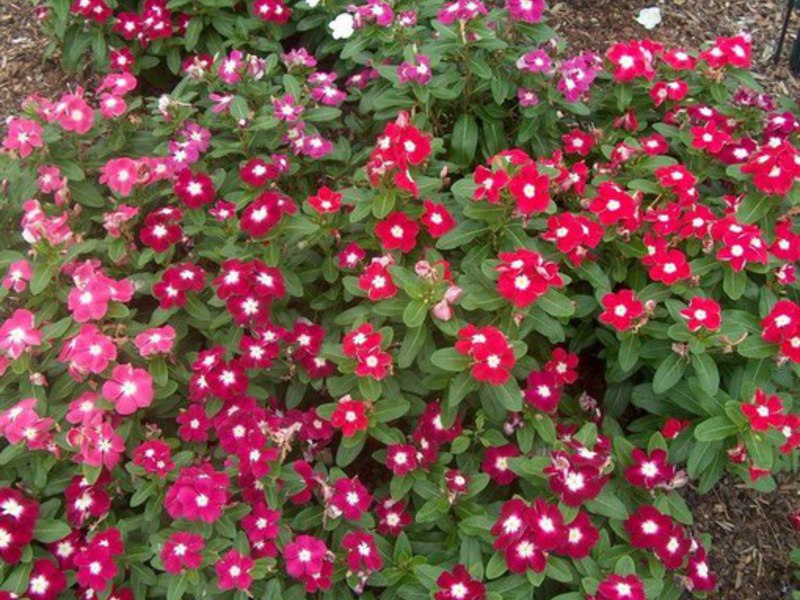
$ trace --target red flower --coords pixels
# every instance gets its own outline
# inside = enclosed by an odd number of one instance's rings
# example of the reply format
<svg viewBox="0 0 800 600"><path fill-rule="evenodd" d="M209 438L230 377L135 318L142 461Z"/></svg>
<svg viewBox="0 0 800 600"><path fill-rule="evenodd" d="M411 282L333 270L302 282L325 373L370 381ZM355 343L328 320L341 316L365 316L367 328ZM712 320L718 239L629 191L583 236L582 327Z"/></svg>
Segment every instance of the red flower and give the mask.
<svg viewBox="0 0 800 600"><path fill-rule="evenodd" d="M638 209L638 202L632 196L625 192L623 188L614 182L608 181L602 183L598 186L596 195L589 205L589 210L597 215L603 225L610 225L633 219L637 213Z"/></svg>
<svg viewBox="0 0 800 600"><path fill-rule="evenodd" d="M516 203L517 209L525 216L545 211L549 205L551 200L549 189L550 182L548 176L544 174L540 174L535 163L531 163L520 168L509 181L509 190Z"/></svg>
<svg viewBox="0 0 800 600"><path fill-rule="evenodd" d="M443 204L439 204L435 203L430 200L423 200L424 212L420 220L426 228L430 236L437 239L445 234L454 228L456 224L453 217Z"/></svg>
<svg viewBox="0 0 800 600"><path fill-rule="evenodd" d="M366 353L358 358L358 362L354 371L357 377L370 377L377 381L382 380L392 372L392 358L389 353L381 351L379 347L371 351Z"/></svg>
<svg viewBox="0 0 800 600"><path fill-rule="evenodd" d="M489 475L492 480L499 485L507 485L514 481L518 476L511 470L507 462L509 458L520 456L520 450L513 443L498 447L490 447L486 449L483 461L481 465L482 471Z"/></svg>
<svg viewBox="0 0 800 600"><path fill-rule="evenodd" d="M177 575L181 573L183 569L189 569L191 570L199 568L203 561L202 552L205 546L205 541L200 535L188 532L179 531L172 534L164 543L160 556L165 569L169 573L173 575Z"/></svg>
<svg viewBox="0 0 800 600"><path fill-rule="evenodd" d="M339 211L341 207L342 194L335 192L325 185L318 190L316 195L308 197L308 200L311 205L318 213L323 214L335 213Z"/></svg>
<svg viewBox="0 0 800 600"><path fill-rule="evenodd" d="M351 571L356 572L368 573L382 569L383 563L381 555L375 543L373 536L362 531L349 531L342 539L341 545L348 551L346 559L347 566Z"/></svg>
<svg viewBox="0 0 800 600"><path fill-rule="evenodd" d="M627 82L640 77L651 79L655 76L655 70L653 66L653 54L642 41L634 40L629 43L617 43L610 47L606 53L606 57L614 67L613 72L614 80L618 82Z"/></svg>
<svg viewBox="0 0 800 600"><path fill-rule="evenodd" d="M703 328L708 331L717 331L721 325L721 307L717 302L710 298L696 296L691 299L688 307L680 311L681 316L687 320L687 328L692 332L696 332Z"/></svg>
<svg viewBox="0 0 800 600"><path fill-rule="evenodd" d="M34 564L29 577L26 597L30 600L56 600L59 596L67 587L67 580L65 575L51 560L45 559L38 559Z"/></svg>
<svg viewBox="0 0 800 600"><path fill-rule="evenodd" d="M491 534L495 536L494 547L497 550L503 550L508 548L526 532L528 528L526 518L529 507L523 500L515 498L504 503L499 516L491 529Z"/></svg>
<svg viewBox="0 0 800 600"><path fill-rule="evenodd" d="M513 252L500 253L499 257L502 262L495 268L499 274L497 286L498 292L501 296L511 301L513 305L519 308L524 308L531 305L551 288L564 286L556 263L545 261L539 253L524 248Z"/></svg>
<svg viewBox="0 0 800 600"><path fill-rule="evenodd" d="M561 544L564 533L564 528L563 517L557 505L547 503L541 498L537 498L532 505L526 512L525 517L526 523L536 542L538 547L546 551L554 550Z"/></svg>
<svg viewBox="0 0 800 600"><path fill-rule="evenodd" d="M347 357L356 358L369 354L381 347L382 337L379 332L375 332L371 324L366 323L345 335L343 341L343 352Z"/></svg>
<svg viewBox="0 0 800 600"><path fill-rule="evenodd" d="M526 533L519 539L514 542L505 550L504 555L508 568L513 573L524 573L530 569L537 573L545 570L547 563L547 554L537 544L536 540L532 534Z"/></svg>
<svg viewBox="0 0 800 600"><path fill-rule="evenodd" d="M483 166L478 166L474 172L473 177L473 181L477 186L473 194L473 200L478 200L485 199L491 203L498 203L500 200L500 193L508 184L509 178L505 170L500 169L494 172Z"/></svg>
<svg viewBox="0 0 800 600"><path fill-rule="evenodd" d="M216 191L213 182L209 176L203 173L194 173L188 169L184 169L177 176L173 185L173 190L176 196L190 209L197 209L213 201Z"/></svg>
<svg viewBox="0 0 800 600"><path fill-rule="evenodd" d="M548 413L552 413L556 412L561 395L561 391L560 386L556 378L552 373L545 371L541 372L533 371L528 375L527 382L527 388L525 391L525 399L532 407L541 412Z"/></svg>
<svg viewBox="0 0 800 600"><path fill-rule="evenodd" d="M631 290L626 289L615 293L608 292L602 299L602 304L605 309L603 313L600 314L599 319L602 323L609 325L620 331L627 331L633 326L635 321L641 317L644 313L644 306L636 297L635 293Z"/></svg>
<svg viewBox="0 0 800 600"><path fill-rule="evenodd" d="M485 585L471 576L463 564L458 564L450 571L445 571L437 578L436 583L439 588L434 594L434 600L484 600L486 597Z"/></svg>
<svg viewBox="0 0 800 600"><path fill-rule="evenodd" d="M606 600L647 600L643 582L635 575L630 575L624 576L612 574L600 583L598 587L598 591L599 599Z"/></svg>
<svg viewBox="0 0 800 600"><path fill-rule="evenodd" d="M251 570L254 565L254 561L249 557L231 549L216 562L215 567L218 579L218 586L220 590L224 590L235 589L243 591L248 590L252 581Z"/></svg>
<svg viewBox="0 0 800 600"><path fill-rule="evenodd" d="M569 132L562 135L562 141L564 145L564 152L567 154L577 154L584 157L587 156L595 145L595 140L594 136L579 129L574 129Z"/></svg>
<svg viewBox="0 0 800 600"><path fill-rule="evenodd" d="M401 502L394 501L390 497L382 501L375 507L375 513L379 520L377 528L382 535L398 536L403 530L407 526L411 523L413 519L405 510L405 505Z"/></svg>
<svg viewBox="0 0 800 600"><path fill-rule="evenodd" d="M672 529L673 524L670 518L651 506L642 506L623 523L631 539L630 544L637 548L652 549L665 543Z"/></svg>
<svg viewBox="0 0 800 600"><path fill-rule="evenodd" d="M572 384L577 380L578 374L576 369L579 363L579 357L575 354L570 353L560 346L553 350L550 360L544 366L546 372L553 374L560 385Z"/></svg>
<svg viewBox="0 0 800 600"><path fill-rule="evenodd" d="M632 459L635 463L626 469L625 474L626 480L633 485L651 490L657 486L667 484L671 481L675 474L675 467L667 462L667 452L658 448L649 454L640 448L635 448L632 453Z"/></svg>
<svg viewBox="0 0 800 600"><path fill-rule="evenodd" d="M331 416L331 422L333 426L341 430L344 437L351 437L360 431L365 431L368 427L369 421L366 415L366 407L365 403L346 397L339 401Z"/></svg>
<svg viewBox="0 0 800 600"><path fill-rule="evenodd" d="M586 513L580 511L574 520L564 527L565 532L558 547L557 551L561 554L577 560L587 557L600 538L598 530L594 527Z"/></svg>
<svg viewBox="0 0 800 600"><path fill-rule="evenodd" d="M134 458L133 463L144 468L145 472L157 474L161 477L166 476L175 466L171 459L171 451L169 445L160 440L148 440L139 445L134 452Z"/></svg>
<svg viewBox="0 0 800 600"><path fill-rule="evenodd" d="M271 180L277 179L280 174L279 169L275 166L266 162L259 158L253 158L240 168L240 177L245 183L255 188L261 187L265 185Z"/></svg>
<svg viewBox="0 0 800 600"><path fill-rule="evenodd" d="M394 444L387 447L386 460L387 465L394 475L402 476L417 469L418 464L416 456L416 450L413 446L406 444Z"/></svg>
<svg viewBox="0 0 800 600"><path fill-rule="evenodd" d="M691 540L685 536L683 528L676 524L663 542L655 547L654 551L666 568L671 569L677 569L681 567L692 546Z"/></svg>
<svg viewBox="0 0 800 600"><path fill-rule="evenodd" d="M752 403L746 403L741 405L741 410L743 414L749 422L750 426L753 431L766 431L771 428L778 428L782 423L782 412L784 408L782 400L776 395L767 396L764 391L757 389L753 398Z"/></svg>
<svg viewBox="0 0 800 600"><path fill-rule="evenodd" d="M668 418L662 427L661 432L665 439L674 439L692 422L688 420L681 420L674 418Z"/></svg>
<svg viewBox="0 0 800 600"><path fill-rule="evenodd" d="M376 224L375 229L375 234L380 240L381 246L387 250L399 249L404 253L408 253L412 251L416 245L416 238L419 232L419 226L404 213L399 211L396 211L391 213L384 219Z"/></svg>
<svg viewBox="0 0 800 600"><path fill-rule="evenodd" d="M346 520L358 521L369 508L372 502L372 497L366 487L363 486L357 478L349 479L345 477L336 481L332 488L332 495L329 501L329 507L334 517L343 516Z"/></svg>
<svg viewBox="0 0 800 600"><path fill-rule="evenodd" d="M367 293L368 298L373 301L391 298L397 293L399 288L395 285L386 265L379 260L374 260L371 264L366 267L359 278L359 288Z"/></svg>
<svg viewBox="0 0 800 600"><path fill-rule="evenodd" d="M686 568L687 574L691 583L691 589L697 591L713 591L716 586L716 576L711 572L707 562L706 553L704 549L700 548L694 555L690 556Z"/></svg>

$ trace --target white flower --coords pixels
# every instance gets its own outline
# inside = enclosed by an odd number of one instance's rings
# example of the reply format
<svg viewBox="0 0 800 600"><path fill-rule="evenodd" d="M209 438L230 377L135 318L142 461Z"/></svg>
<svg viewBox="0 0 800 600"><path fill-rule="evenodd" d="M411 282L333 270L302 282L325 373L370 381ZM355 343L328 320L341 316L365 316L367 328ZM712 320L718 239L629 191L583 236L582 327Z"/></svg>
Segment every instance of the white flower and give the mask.
<svg viewBox="0 0 800 600"><path fill-rule="evenodd" d="M321 0L306 0L306 3L310 8L314 8L319 5L319 4Z"/></svg>
<svg viewBox="0 0 800 600"><path fill-rule="evenodd" d="M662 19L660 8L656 7L649 7L641 10L636 20L639 23L649 30L654 28L661 23Z"/></svg>
<svg viewBox="0 0 800 600"><path fill-rule="evenodd" d="M351 37L354 32L354 27L355 21L353 16L348 13L342 13L328 24L332 31L332 37L335 39L347 39Z"/></svg>

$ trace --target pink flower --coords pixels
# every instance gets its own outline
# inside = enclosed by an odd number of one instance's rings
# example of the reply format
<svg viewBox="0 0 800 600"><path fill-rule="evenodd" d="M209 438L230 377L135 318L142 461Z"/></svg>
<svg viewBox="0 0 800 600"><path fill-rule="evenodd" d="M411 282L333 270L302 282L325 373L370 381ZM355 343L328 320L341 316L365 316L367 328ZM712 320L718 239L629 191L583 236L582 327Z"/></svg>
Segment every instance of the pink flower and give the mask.
<svg viewBox="0 0 800 600"><path fill-rule="evenodd" d="M80 382L87 373L100 374L107 368L110 362L116 360L117 354L117 349L112 339L102 333L95 325L87 324L82 327L78 334L62 346L62 350L58 359L63 362L69 362L69 371L71 376Z"/></svg>
<svg viewBox="0 0 800 600"><path fill-rule="evenodd" d="M75 132L82 135L87 133L92 127L94 123L94 114L91 108L82 97L83 90L79 89L77 94L65 94L56 105L55 115L58 122L64 130Z"/></svg>
<svg viewBox="0 0 800 600"><path fill-rule="evenodd" d="M85 588L90 588L97 592L107 589L110 582L115 578L119 571L111 551L100 544L91 544L76 554L75 563L77 570L76 578L79 585Z"/></svg>
<svg viewBox="0 0 800 600"><path fill-rule="evenodd" d="M115 404L115 408L118 414L125 415L133 414L137 409L149 406L153 399L153 385L152 378L146 370L133 367L129 364L115 366L112 374L112 378L104 383L102 390L105 398Z"/></svg>
<svg viewBox="0 0 800 600"><path fill-rule="evenodd" d="M2 286L7 289L12 289L18 293L24 292L32 276L32 270L29 262L25 259L13 262L9 266L6 275L3 279Z"/></svg>
<svg viewBox="0 0 800 600"><path fill-rule="evenodd" d="M77 459L87 465L96 467L103 466L110 470L118 464L125 449L125 442L115 431L111 424L107 422L103 422L96 426L89 426L82 430L74 429L69 431L67 438L69 443L79 448Z"/></svg>
<svg viewBox="0 0 800 600"><path fill-rule="evenodd" d="M205 546L205 541L200 535L188 532L181 531L172 534L164 543L160 556L165 569L169 573L175 575L180 574L183 569L195 569L199 568L203 561L202 552Z"/></svg>
<svg viewBox="0 0 800 600"><path fill-rule="evenodd" d="M321 572L328 549L323 541L309 535L299 535L290 543L286 545L283 551L283 555L286 562L286 570L289 575L297 579L313 576Z"/></svg>
<svg viewBox="0 0 800 600"><path fill-rule="evenodd" d="M49 165L43 165L38 168L39 177L36 182L38 187L41 192L46 194L54 192L58 192L65 189L67 185L67 179L63 177L60 170L57 166Z"/></svg>
<svg viewBox="0 0 800 600"><path fill-rule="evenodd" d="M220 79L224 82L230 85L236 84L241 78L241 73L244 63L242 59L243 55L240 51L234 50L225 58L219 62L217 72Z"/></svg>
<svg viewBox="0 0 800 600"><path fill-rule="evenodd" d="M149 329L137 335L134 341L134 343L142 357L147 357L156 354L165 354L171 352L174 344L175 334L175 330L168 325L163 327Z"/></svg>
<svg viewBox="0 0 800 600"><path fill-rule="evenodd" d="M335 482L329 504L329 509L334 516L342 516L348 520L357 521L369 508L372 502L372 497L366 487L363 486L357 478L349 479L345 477Z"/></svg>
<svg viewBox="0 0 800 600"><path fill-rule="evenodd" d="M351 531L344 536L341 543L342 547L348 550L346 561L349 569L354 572L365 572L378 571L383 567L383 563L381 555L375 543L373 536L363 531Z"/></svg>
<svg viewBox="0 0 800 600"><path fill-rule="evenodd" d="M125 223L135 218L139 212L138 208L124 204L120 204L114 211L103 214L103 226L111 237L118 238L122 236L121 226Z"/></svg>
<svg viewBox="0 0 800 600"><path fill-rule="evenodd" d="M102 116L106 119L114 119L124 114L127 109L127 104L122 97L107 93L100 94L99 110Z"/></svg>
<svg viewBox="0 0 800 600"><path fill-rule="evenodd" d="M221 590L235 589L244 591L248 589L252 581L252 577L250 573L254 565L254 561L248 556L241 554L235 550L229 550L216 564L215 568L218 578L218 585Z"/></svg>
<svg viewBox="0 0 800 600"><path fill-rule="evenodd" d="M124 157L109 160L100 170L101 175L99 179L101 184L105 184L114 192L122 197L126 197L130 195L137 182L137 173L139 166L136 160Z"/></svg>
<svg viewBox="0 0 800 600"><path fill-rule="evenodd" d="M143 468L147 473L156 474L163 478L176 466L171 458L171 450L168 444L160 440L152 439L144 442L138 446L134 452L134 464Z"/></svg>
<svg viewBox="0 0 800 600"><path fill-rule="evenodd" d="M103 318L107 311L111 293L109 287L103 283L98 281L92 281L82 288L76 287L71 290L67 299L67 305L72 314L74 320L81 323L91 320L98 320Z"/></svg>
<svg viewBox="0 0 800 600"><path fill-rule="evenodd" d="M206 463L200 466L187 467L182 469L177 480L168 490L164 501L167 512L174 520L182 518L191 521L202 521L208 523L213 523L221 516L228 497L229 478L225 473L215 471L212 465Z"/></svg>
<svg viewBox="0 0 800 600"><path fill-rule="evenodd" d="M2 146L9 150L17 150L22 158L29 156L35 148L45 146L41 136L42 128L37 122L32 120L19 118L12 118L8 125L8 131Z"/></svg>
<svg viewBox="0 0 800 600"><path fill-rule="evenodd" d="M18 359L28 348L41 345L42 339L42 333L36 329L34 314L24 309L17 309L0 327L0 351L13 360Z"/></svg>

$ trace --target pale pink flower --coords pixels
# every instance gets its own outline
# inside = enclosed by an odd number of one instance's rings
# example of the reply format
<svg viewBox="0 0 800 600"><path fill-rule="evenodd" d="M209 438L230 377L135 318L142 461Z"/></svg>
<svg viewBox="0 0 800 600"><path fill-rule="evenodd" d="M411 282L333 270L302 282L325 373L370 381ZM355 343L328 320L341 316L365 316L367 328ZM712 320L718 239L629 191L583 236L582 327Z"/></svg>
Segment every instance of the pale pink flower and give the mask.
<svg viewBox="0 0 800 600"><path fill-rule="evenodd" d="M24 309L17 309L0 327L0 351L13 360L18 359L28 348L41 345L42 339L42 333L36 329L34 314Z"/></svg>
<svg viewBox="0 0 800 600"><path fill-rule="evenodd" d="M113 212L105 213L103 217L103 226L111 237L117 238L122 236L121 226L125 223L133 219L138 215L139 209L130 205L120 204Z"/></svg>
<svg viewBox="0 0 800 600"><path fill-rule="evenodd" d="M147 357L156 354L165 354L171 352L173 346L176 333L172 327L168 325L160 328L151 328L137 335L134 341L134 343L142 357Z"/></svg>
<svg viewBox="0 0 800 600"><path fill-rule="evenodd" d="M45 146L41 136L42 130L41 126L35 121L29 119L13 118L8 122L8 131L6 137L3 141L3 147L9 150L16 150L22 158L29 156L34 149Z"/></svg>
<svg viewBox="0 0 800 600"><path fill-rule="evenodd" d="M12 289L19 294L27 288L27 282L31 281L32 273L31 266L27 260L22 259L11 263L8 268L6 275L2 282L2 286L7 289Z"/></svg>
<svg viewBox="0 0 800 600"><path fill-rule="evenodd" d="M137 409L149 406L153 399L153 385L152 378L146 370L133 367L129 364L117 365L112 372L112 379L105 382L102 389L103 395L106 399L115 404L116 412L122 415L128 415L134 413Z"/></svg>
<svg viewBox="0 0 800 600"><path fill-rule="evenodd" d="M130 158L122 157L109 160L105 165L100 168L100 183L106 185L114 192L123 197L129 196L133 190L137 182L137 178L138 164L136 160Z"/></svg>
<svg viewBox="0 0 800 600"><path fill-rule="evenodd" d="M60 191L66 188L67 184L67 179L63 177L59 168L53 165L43 165L38 168L37 186L41 192L46 194Z"/></svg>

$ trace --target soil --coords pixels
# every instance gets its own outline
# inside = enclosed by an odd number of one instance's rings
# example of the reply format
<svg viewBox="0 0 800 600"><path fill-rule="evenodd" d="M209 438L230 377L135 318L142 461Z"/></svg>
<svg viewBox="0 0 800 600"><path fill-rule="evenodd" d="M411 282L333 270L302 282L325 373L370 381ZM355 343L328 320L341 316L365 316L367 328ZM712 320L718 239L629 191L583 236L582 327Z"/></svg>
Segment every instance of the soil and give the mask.
<svg viewBox="0 0 800 600"><path fill-rule="evenodd" d="M672 47L682 46L688 49L695 49L718 36L746 32L752 34L754 49L753 56L755 77L769 92L786 94L800 100L800 79L793 77L788 68L791 47L800 24L800 10L795 10L788 32L779 64L774 67L772 60L782 24L786 0L551 0L550 23L574 48L588 49L603 52L615 41L648 37ZM635 20L640 10L649 7L660 7L663 22L651 30L647 30Z"/></svg>
<svg viewBox="0 0 800 600"><path fill-rule="evenodd" d="M789 558L791 549L800 545L800 533L794 529L788 517L791 512L800 509L800 481L795 477L783 477L775 491L769 494L761 494L745 489L743 485L730 479L723 480L708 494L701 496L688 489L685 495L695 519L694 534L708 533L712 536L711 567L717 573L719 585L717 592L709 597L715 600L778 600L791 598L792 589L800 589L800 582L793 576Z"/></svg>
<svg viewBox="0 0 800 600"><path fill-rule="evenodd" d="M30 94L37 93L49 98L59 95L69 86L75 84L75 77L62 72L58 60L46 58L44 53L48 40L37 24L33 3L29 0L2 0L0 15L0 119L4 122L7 117L17 112L21 101Z"/></svg>

